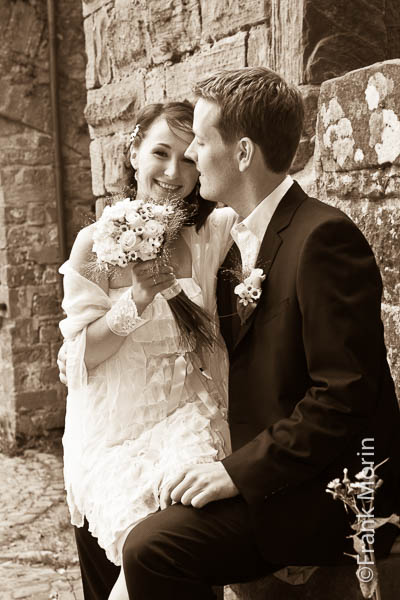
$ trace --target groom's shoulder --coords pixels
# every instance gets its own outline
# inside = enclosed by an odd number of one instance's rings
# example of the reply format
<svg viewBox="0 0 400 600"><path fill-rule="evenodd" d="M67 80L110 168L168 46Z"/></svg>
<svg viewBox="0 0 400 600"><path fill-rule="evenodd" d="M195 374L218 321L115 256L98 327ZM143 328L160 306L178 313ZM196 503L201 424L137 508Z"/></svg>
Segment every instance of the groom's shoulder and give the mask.
<svg viewBox="0 0 400 600"><path fill-rule="evenodd" d="M337 207L329 204L314 197L305 195L304 200L300 206L299 217L310 225L316 225L323 222L333 220L341 222L351 223L356 226L349 216Z"/></svg>

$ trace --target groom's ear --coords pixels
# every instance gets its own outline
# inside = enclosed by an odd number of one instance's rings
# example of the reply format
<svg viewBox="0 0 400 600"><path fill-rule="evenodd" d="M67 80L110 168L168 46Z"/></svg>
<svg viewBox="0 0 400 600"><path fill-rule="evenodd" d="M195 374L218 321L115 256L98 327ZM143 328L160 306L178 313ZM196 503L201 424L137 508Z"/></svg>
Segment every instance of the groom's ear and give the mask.
<svg viewBox="0 0 400 600"><path fill-rule="evenodd" d="M243 172L247 170L251 164L254 157L255 151L255 144L249 137L244 137L239 140L237 148L237 156L239 171Z"/></svg>

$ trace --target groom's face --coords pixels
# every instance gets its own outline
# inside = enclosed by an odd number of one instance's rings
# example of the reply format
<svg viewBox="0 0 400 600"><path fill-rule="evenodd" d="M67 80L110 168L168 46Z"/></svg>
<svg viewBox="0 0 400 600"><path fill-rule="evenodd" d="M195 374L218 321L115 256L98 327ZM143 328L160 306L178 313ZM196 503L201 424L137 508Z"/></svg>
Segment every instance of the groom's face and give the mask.
<svg viewBox="0 0 400 600"><path fill-rule="evenodd" d="M225 144L217 128L219 119L219 108L215 103L199 98L194 110L193 129L195 136L192 142L185 152L185 156L194 161L199 172L200 194L205 199L230 205L230 200L235 189L235 183L239 172L235 167L234 152L235 144Z"/></svg>

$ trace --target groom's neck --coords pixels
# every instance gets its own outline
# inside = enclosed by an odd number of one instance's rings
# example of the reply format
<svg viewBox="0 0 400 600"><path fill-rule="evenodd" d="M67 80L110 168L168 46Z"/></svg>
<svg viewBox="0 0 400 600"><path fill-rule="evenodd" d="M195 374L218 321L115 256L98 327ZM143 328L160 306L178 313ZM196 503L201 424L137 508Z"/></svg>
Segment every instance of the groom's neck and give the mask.
<svg viewBox="0 0 400 600"><path fill-rule="evenodd" d="M240 190L237 191L229 204L242 218L246 218L266 197L270 195L273 191L286 177L286 173L269 173L268 176L260 177L253 177L243 180L243 185Z"/></svg>

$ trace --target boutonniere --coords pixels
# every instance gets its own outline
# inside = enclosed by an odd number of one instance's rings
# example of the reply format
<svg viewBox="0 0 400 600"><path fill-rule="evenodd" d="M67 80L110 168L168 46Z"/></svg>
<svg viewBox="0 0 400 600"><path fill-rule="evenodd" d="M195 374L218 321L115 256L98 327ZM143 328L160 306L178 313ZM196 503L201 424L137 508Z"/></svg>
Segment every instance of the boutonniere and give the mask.
<svg viewBox="0 0 400 600"><path fill-rule="evenodd" d="M247 319L256 306L259 299L260 299L262 291L261 285L266 277L261 268L253 268L248 275L244 278L243 282L239 283L234 289L234 293L238 296L238 312L242 325Z"/></svg>

